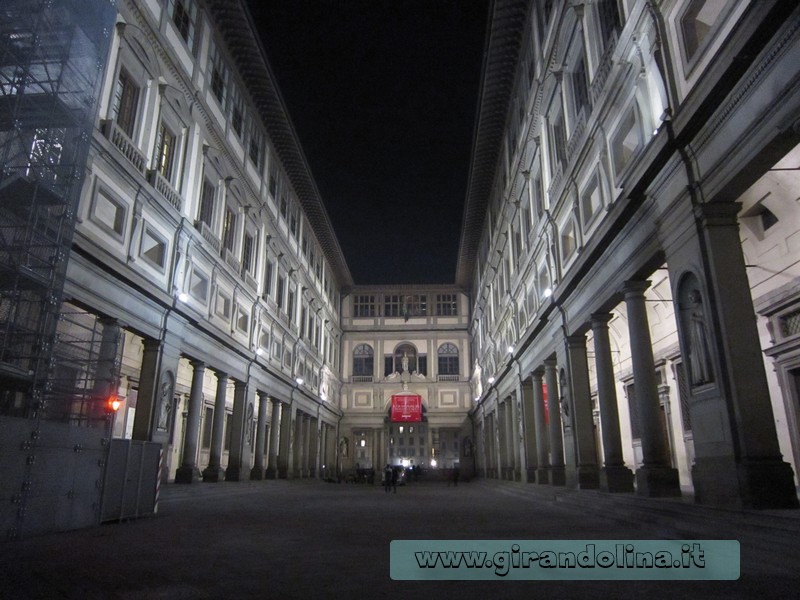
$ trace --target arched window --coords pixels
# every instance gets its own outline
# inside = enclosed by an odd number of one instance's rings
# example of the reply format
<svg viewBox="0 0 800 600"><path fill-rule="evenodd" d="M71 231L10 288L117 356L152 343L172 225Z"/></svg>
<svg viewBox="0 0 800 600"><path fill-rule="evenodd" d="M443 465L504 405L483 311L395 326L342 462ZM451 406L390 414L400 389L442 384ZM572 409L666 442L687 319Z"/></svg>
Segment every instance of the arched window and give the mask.
<svg viewBox="0 0 800 600"><path fill-rule="evenodd" d="M410 374L418 371L417 350L415 346L411 344L406 343L398 345L394 352L394 371L400 373L406 371Z"/></svg>
<svg viewBox="0 0 800 600"><path fill-rule="evenodd" d="M373 376L374 355L373 350L368 344L360 344L353 349L353 376Z"/></svg>
<svg viewBox="0 0 800 600"><path fill-rule="evenodd" d="M438 375L459 375L459 352L457 347L451 343L445 343L440 346L438 350Z"/></svg>

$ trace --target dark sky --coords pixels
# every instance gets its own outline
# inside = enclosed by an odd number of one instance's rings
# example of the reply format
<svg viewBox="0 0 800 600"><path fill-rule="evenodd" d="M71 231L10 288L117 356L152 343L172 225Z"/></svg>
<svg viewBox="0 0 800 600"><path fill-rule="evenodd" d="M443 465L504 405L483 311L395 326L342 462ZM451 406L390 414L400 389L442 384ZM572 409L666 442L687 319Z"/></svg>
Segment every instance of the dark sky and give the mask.
<svg viewBox="0 0 800 600"><path fill-rule="evenodd" d="M489 0L247 0L280 89L356 284L415 283L453 283L468 176Z"/></svg>

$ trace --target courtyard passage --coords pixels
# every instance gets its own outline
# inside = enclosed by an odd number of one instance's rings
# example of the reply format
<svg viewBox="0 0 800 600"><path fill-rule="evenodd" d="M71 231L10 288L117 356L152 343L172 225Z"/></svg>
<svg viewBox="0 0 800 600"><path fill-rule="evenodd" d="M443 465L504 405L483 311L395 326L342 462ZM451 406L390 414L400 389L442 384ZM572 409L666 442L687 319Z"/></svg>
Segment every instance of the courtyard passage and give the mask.
<svg viewBox="0 0 800 600"><path fill-rule="evenodd" d="M509 482L475 480L452 487L443 482L418 482L398 488L397 494L385 493L381 485L325 483L314 479L162 486L158 515L89 529L0 543L0 598L150 599L285 598L628 598L692 597L713 599L797 597L800 586L800 514L796 511L729 511L699 507L685 499L654 500ZM741 578L736 581L394 581L389 576L390 541L401 539L523 540L666 539L738 539L741 544Z"/></svg>

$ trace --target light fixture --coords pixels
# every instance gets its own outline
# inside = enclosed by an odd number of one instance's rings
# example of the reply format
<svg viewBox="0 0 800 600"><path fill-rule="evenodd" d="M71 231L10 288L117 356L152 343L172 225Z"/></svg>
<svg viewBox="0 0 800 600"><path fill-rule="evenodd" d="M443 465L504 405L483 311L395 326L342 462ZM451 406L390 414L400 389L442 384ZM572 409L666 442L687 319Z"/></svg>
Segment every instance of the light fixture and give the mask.
<svg viewBox="0 0 800 600"><path fill-rule="evenodd" d="M259 356L263 356L264 352L264 350L260 347L256 349L256 355Z"/></svg>
<svg viewBox="0 0 800 600"><path fill-rule="evenodd" d="M488 379L488 382L490 385L494 383L495 382L495 378L494 376L490 376Z"/></svg>
<svg viewBox="0 0 800 600"><path fill-rule="evenodd" d="M297 377L295 380L298 386L301 385L303 385L304 381L303 378Z"/></svg>
<svg viewBox="0 0 800 600"><path fill-rule="evenodd" d="M436 459L431 459L430 464L431 467L434 468L437 466L437 462Z"/></svg>
<svg viewBox="0 0 800 600"><path fill-rule="evenodd" d="M552 296L552 289L548 287L544 290L543 294L545 298Z"/></svg>
<svg viewBox="0 0 800 600"><path fill-rule="evenodd" d="M186 292L180 292L178 296L178 300L185 303L188 302L189 298L188 294L184 293Z"/></svg>
<svg viewBox="0 0 800 600"><path fill-rule="evenodd" d="M514 347L510 345L507 348L507 350L509 354L513 354L514 352Z"/></svg>

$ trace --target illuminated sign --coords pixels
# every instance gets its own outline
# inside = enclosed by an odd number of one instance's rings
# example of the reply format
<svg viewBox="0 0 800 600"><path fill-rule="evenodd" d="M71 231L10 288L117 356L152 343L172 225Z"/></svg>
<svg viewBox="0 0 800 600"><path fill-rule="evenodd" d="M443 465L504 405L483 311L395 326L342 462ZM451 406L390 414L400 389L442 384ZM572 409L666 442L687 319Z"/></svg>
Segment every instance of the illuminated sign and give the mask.
<svg viewBox="0 0 800 600"><path fill-rule="evenodd" d="M422 410L421 395L404 394L402 395L393 395L391 407L391 422L422 422Z"/></svg>

